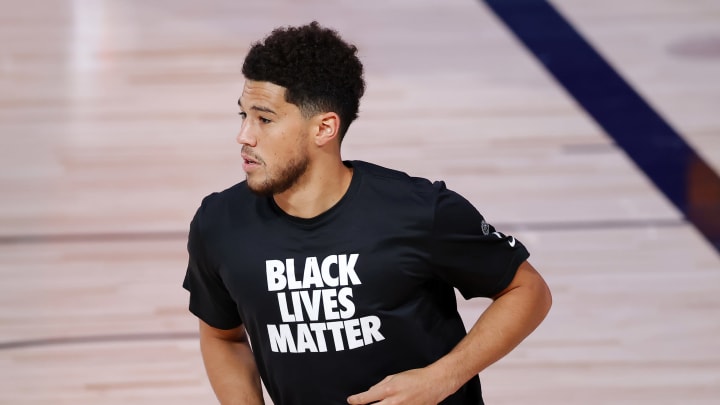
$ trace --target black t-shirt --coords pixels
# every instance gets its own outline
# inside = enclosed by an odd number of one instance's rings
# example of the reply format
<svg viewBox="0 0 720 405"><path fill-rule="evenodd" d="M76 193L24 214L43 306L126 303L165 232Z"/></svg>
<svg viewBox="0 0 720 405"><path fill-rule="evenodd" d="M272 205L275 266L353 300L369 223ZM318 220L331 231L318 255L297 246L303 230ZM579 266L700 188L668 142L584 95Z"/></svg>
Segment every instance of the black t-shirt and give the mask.
<svg viewBox="0 0 720 405"><path fill-rule="evenodd" d="M505 288L529 253L518 240L495 231L468 201L446 188L443 182L432 182L364 162L352 161L353 175L349 190L335 206L315 218L303 219L286 215L271 198L255 196L244 182L205 198L191 223L188 242L189 264L183 286L190 292L190 311L215 328L228 329L244 325L249 335L260 374L275 405L346 404L346 397L364 391L390 374L426 366L449 352L467 334L457 310L453 286L466 297L491 297ZM442 404L482 404L479 378L475 377Z"/></svg>

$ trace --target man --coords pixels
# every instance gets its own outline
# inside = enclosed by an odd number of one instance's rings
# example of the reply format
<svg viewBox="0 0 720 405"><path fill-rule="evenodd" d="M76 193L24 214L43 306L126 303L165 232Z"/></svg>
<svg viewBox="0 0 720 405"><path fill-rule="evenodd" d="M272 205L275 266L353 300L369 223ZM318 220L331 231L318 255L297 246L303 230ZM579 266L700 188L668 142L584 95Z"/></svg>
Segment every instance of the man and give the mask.
<svg viewBox="0 0 720 405"><path fill-rule="evenodd" d="M204 199L191 224L188 243L189 263L183 287L190 291L190 310L200 318L200 349L211 384L221 404L263 404L261 377L275 405L342 404L483 404L478 373L513 349L542 321L550 307L550 293L542 278L527 261L528 252L518 240L495 231L469 202L443 185L360 161L342 161L339 145L356 115L365 86L356 47L344 42L336 32L315 24L278 29L251 48L242 68L246 81L239 103L242 125L237 136L247 180ZM467 334L456 309L455 287L466 297L489 297L494 300Z"/></svg>

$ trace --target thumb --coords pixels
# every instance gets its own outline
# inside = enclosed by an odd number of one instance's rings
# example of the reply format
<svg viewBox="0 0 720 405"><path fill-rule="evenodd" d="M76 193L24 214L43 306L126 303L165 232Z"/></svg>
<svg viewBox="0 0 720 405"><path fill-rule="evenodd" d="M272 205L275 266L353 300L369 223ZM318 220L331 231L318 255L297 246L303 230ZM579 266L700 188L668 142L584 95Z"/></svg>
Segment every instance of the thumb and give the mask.
<svg viewBox="0 0 720 405"><path fill-rule="evenodd" d="M385 398L384 391L387 391L382 389L382 385L392 379L392 376L388 376L378 383L373 386L368 390L364 392L353 395L347 398L348 404L353 405L361 405L368 404L379 401Z"/></svg>

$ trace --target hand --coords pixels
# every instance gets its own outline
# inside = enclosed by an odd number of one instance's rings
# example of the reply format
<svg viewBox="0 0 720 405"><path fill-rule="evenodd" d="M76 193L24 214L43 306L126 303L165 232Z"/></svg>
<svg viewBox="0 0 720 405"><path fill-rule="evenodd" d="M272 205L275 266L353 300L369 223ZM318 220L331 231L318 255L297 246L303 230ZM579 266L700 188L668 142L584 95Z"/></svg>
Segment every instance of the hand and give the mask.
<svg viewBox="0 0 720 405"><path fill-rule="evenodd" d="M350 396L347 404L356 405L374 404L379 405L391 404L396 405L408 404L413 405L436 405L448 396L451 393L445 393L446 389L431 372L428 368L424 368L412 370L389 376L365 392Z"/></svg>

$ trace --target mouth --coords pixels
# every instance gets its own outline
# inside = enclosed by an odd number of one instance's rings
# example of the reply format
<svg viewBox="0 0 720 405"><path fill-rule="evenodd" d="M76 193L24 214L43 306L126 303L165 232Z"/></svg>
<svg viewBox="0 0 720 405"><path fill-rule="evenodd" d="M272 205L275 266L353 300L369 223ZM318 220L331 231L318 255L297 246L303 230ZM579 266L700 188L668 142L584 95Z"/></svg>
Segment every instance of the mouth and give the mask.
<svg viewBox="0 0 720 405"><path fill-rule="evenodd" d="M262 164L262 160L259 158L251 155L247 153L241 153L241 154L243 161L243 165L245 169L256 167Z"/></svg>

